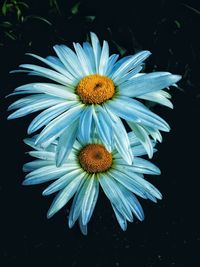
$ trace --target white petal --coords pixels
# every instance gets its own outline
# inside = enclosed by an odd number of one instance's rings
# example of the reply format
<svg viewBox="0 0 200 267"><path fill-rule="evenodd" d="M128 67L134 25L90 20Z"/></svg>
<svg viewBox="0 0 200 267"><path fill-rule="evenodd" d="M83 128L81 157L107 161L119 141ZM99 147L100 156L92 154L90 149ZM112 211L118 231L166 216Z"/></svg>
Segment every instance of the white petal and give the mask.
<svg viewBox="0 0 200 267"><path fill-rule="evenodd" d="M59 193L55 198L47 214L47 217L50 218L64 206L66 205L68 201L69 201L76 191L82 179L82 174L73 179L60 193L59 191Z"/></svg>
<svg viewBox="0 0 200 267"><path fill-rule="evenodd" d="M50 99L52 100L47 99L45 100L41 99L41 101L39 100L35 101L34 103L30 104L29 105L22 108L21 108L10 115L8 116L8 120L17 118L22 117L26 115L28 115L37 111L39 111L52 106L62 102L62 100L54 99Z"/></svg>
<svg viewBox="0 0 200 267"><path fill-rule="evenodd" d="M102 50L100 58L99 69L99 74L101 75L105 75L107 68L109 56L109 47L107 42L105 41L104 40Z"/></svg>
<svg viewBox="0 0 200 267"><path fill-rule="evenodd" d="M47 109L42 112L37 116L35 117L31 123L28 128L28 134L30 134L36 131L45 125L46 125L52 120L56 117L57 117L62 113L72 107L76 105L78 103L75 101L71 101L69 102L65 102L55 105L54 106Z"/></svg>
<svg viewBox="0 0 200 267"><path fill-rule="evenodd" d="M102 174L101 176L100 174L99 181L100 183L104 192L111 202L127 220L132 221L133 219L131 211L129 206L124 196L117 185L117 184L112 178L107 176L106 174Z"/></svg>
<svg viewBox="0 0 200 267"><path fill-rule="evenodd" d="M106 147L110 150L112 146L113 140L113 132L112 121L109 116L107 112L100 106L95 106L97 107L93 108L93 117L96 125L97 131L101 140L105 143Z"/></svg>
<svg viewBox="0 0 200 267"><path fill-rule="evenodd" d="M66 86L70 86L68 78L61 74L55 71L51 70L47 68L46 68L31 64L23 64L19 66L19 67L32 70L36 72L34 73L40 76L48 78Z"/></svg>
<svg viewBox="0 0 200 267"><path fill-rule="evenodd" d="M78 133L79 131L79 136L80 140L84 143L89 143L89 142L91 138L92 127L93 117L92 118L93 111L93 107L90 105L86 107L85 108L82 113L80 117L79 124L79 128Z"/></svg>
<svg viewBox="0 0 200 267"><path fill-rule="evenodd" d="M148 51L142 51L132 56L125 61L121 65L113 74L112 77L114 79L118 76L122 76L124 75L132 69L135 68L143 62L151 53Z"/></svg>
<svg viewBox="0 0 200 267"><path fill-rule="evenodd" d="M32 83L30 84L23 85L21 86L16 88L15 90L16 92L21 91L29 91L36 93L42 93L57 97L62 98L66 100L78 100L78 99L77 95L72 92L71 93L71 89L68 90L67 86L65 86L49 83Z"/></svg>
<svg viewBox="0 0 200 267"><path fill-rule="evenodd" d="M83 72L86 76L91 74L92 72L92 68L90 64L90 62L87 57L83 49L79 43L75 44L74 42L73 44L79 61L80 68L81 67Z"/></svg>
<svg viewBox="0 0 200 267"><path fill-rule="evenodd" d="M181 75L173 75L169 73L163 73L157 72L159 73L154 72L156 73L149 73L135 78L129 81L128 81L120 86L120 90L122 94L131 97L137 97L143 95L147 93L154 92L165 88L177 82L181 79Z"/></svg>
<svg viewBox="0 0 200 267"><path fill-rule="evenodd" d="M82 221L85 226L88 222L90 218L91 208L95 209L94 208L93 204L95 197L96 193L96 183L98 183L97 178L96 179L95 175L93 175L87 179L89 179L89 182L85 191L85 192L82 205L81 213L82 217Z"/></svg>
<svg viewBox="0 0 200 267"><path fill-rule="evenodd" d="M77 176L84 177L85 174L79 169L74 169L76 168L72 169L74 170L70 169L70 172L69 172L60 178L58 179L50 185L44 190L42 194L45 196L49 195L63 189L63 188L68 186Z"/></svg>
<svg viewBox="0 0 200 267"><path fill-rule="evenodd" d="M99 64L101 52L101 48L99 40L97 36L92 32L90 33L91 37L91 41L93 49L95 61L96 69L96 73L98 73L99 68Z"/></svg>
<svg viewBox="0 0 200 267"><path fill-rule="evenodd" d="M79 79L83 77L84 75L80 67L80 64L76 54L69 48L67 46L63 45L56 45L55 44L54 49L62 63L63 63L67 70L68 71L77 79Z"/></svg>
<svg viewBox="0 0 200 267"><path fill-rule="evenodd" d="M76 120L63 132L59 139L56 156L56 164L57 166L61 166L62 164L67 158L71 151L77 135L78 127L79 120Z"/></svg>
<svg viewBox="0 0 200 267"><path fill-rule="evenodd" d="M85 105L79 105L75 107L74 107L69 110L65 112L61 115L49 123L43 130L40 134L36 141L36 144L39 145L51 139L51 138L58 137L65 129L71 125L73 121L77 119L80 115L83 109L83 106Z"/></svg>
<svg viewBox="0 0 200 267"><path fill-rule="evenodd" d="M62 74L67 78L68 78L68 83L74 84L76 83L76 79L74 79L74 77L68 72L64 66L59 60L59 59L55 59L55 57L47 57L47 59L45 59L41 57L34 54L28 53L26 54L34 57L41 61L49 66ZM52 58L54 58L54 59L52 62ZM55 60L56 60L56 64L55 65ZM60 64L57 63L59 62Z"/></svg>
<svg viewBox="0 0 200 267"><path fill-rule="evenodd" d="M106 108L113 122L113 126L115 145L117 150L125 161L129 164L132 164L133 159L133 155L131 149L129 139L126 131L120 119L111 112L110 112L108 108Z"/></svg>
<svg viewBox="0 0 200 267"><path fill-rule="evenodd" d="M120 226L123 231L126 231L127 227L127 222L123 215L119 212L113 204L111 204L117 219Z"/></svg>
<svg viewBox="0 0 200 267"><path fill-rule="evenodd" d="M128 124L136 136L140 141L143 145L146 150L147 154L148 154L149 158L152 158L153 154L153 146L151 141L145 129L141 126L139 126L139 125L132 122L128 122ZM133 148L133 153L134 151L134 146Z"/></svg>

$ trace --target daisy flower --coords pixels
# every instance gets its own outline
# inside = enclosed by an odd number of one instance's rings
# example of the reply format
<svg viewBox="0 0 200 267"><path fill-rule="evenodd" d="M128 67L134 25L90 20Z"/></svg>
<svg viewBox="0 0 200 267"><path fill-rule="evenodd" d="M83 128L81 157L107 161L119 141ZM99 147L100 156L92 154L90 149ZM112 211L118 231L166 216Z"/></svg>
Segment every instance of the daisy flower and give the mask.
<svg viewBox="0 0 200 267"><path fill-rule="evenodd" d="M99 187L101 187L108 198L121 228L125 231L127 227L127 221L132 222L135 217L142 221L144 218L143 210L136 196L155 201L162 198L161 193L150 183L142 177L144 174L157 175L161 172L155 165L144 159L139 157L145 155L146 151L132 131L128 136L131 150L135 156L132 164L128 165L115 148L109 152L98 137L91 138L88 143L75 140L73 147L68 157L60 167L56 167L56 152L59 141L55 140L45 149L34 145L38 137L36 136L32 138L25 139L25 143L34 149L28 153L38 159L25 164L23 169L27 174L23 183L25 185L33 185L53 181L43 192L44 197L56 192L57 194L47 214L48 219L51 217L66 205L70 199L74 196L69 214L68 222L70 229L78 219L80 228L83 234L87 234L87 225L93 213L97 200L99 192ZM152 140L152 147L156 143Z"/></svg>
<svg viewBox="0 0 200 267"><path fill-rule="evenodd" d="M160 130L167 132L170 129L168 124L161 118L150 110L137 99L144 99L157 102L164 105L171 107L171 103L168 99L169 95L163 89L175 84L179 81L181 77L167 72L156 72L140 75L139 73L142 69L144 60L151 54L149 51L142 51L134 55L127 56L118 60L118 54L109 55L109 48L108 43L104 40L102 48L97 36L91 32L91 44L85 41L82 46L78 43L73 43L75 51L64 45L56 45L53 47L58 57L50 56L43 58L37 55L29 54L48 66L48 68L32 64L23 64L19 66L25 70L18 70L17 72L27 72L31 75L35 75L47 78L54 82L31 83L17 87L12 95L28 94L28 96L22 98L10 105L9 110L17 109L7 119L14 119L27 115L34 112L43 111L35 117L28 128L28 134L32 134L38 130L42 130L35 141L37 145L45 148L59 137L56 155L56 163L59 167L68 156L71 150L76 137L79 136L86 142L90 141L92 130L96 127L99 137L109 151L115 146L126 162L132 164L133 158L126 132L122 123L117 121L116 117L124 118L135 133L147 151L150 158L153 154L153 148L149 136L152 136L156 140L161 141Z"/></svg>

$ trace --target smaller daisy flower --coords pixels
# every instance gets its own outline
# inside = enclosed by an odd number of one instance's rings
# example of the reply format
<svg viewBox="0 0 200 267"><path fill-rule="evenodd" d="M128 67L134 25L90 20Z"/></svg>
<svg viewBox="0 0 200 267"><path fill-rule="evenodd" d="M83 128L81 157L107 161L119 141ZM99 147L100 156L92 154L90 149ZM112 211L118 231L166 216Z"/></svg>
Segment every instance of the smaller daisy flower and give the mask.
<svg viewBox="0 0 200 267"><path fill-rule="evenodd" d="M171 102L167 99L169 95L162 90L167 87L174 85L180 80L181 76L172 74L167 72L155 72L142 75L138 73L142 70L144 60L148 58L151 53L148 51L142 51L134 55L124 57L118 60L118 55L114 54L109 56L109 48L108 43L104 40L102 48L97 36L91 32L91 44L85 41L82 46L78 43L74 43L74 51L65 45L55 45L54 47L57 57L50 56L46 58L31 54L35 58L46 64L49 68L39 66L32 64L24 64L19 66L25 70L19 70L16 72L27 72L31 75L35 75L47 78L53 81L53 83L32 83L20 86L15 91L12 95L25 94L31 94L17 101L10 106L9 110L17 109L7 119L14 119L27 115L34 112L43 111L34 118L28 128L28 135L42 129L36 140L36 144L45 148L59 137L59 142L56 154L56 163L59 167L68 156L72 148L74 142L77 136L81 136L84 141L88 141L95 126L99 137L109 151L111 151L112 147L116 147L119 152L127 163L132 164L133 158L126 132L121 120L124 119L135 133L145 148L149 157L153 156L153 148L150 140L149 135L155 139L161 141L160 130L166 132L170 129L168 124L160 117L151 111L143 104L137 100L144 99L160 103L160 104L172 107Z"/></svg>
<svg viewBox="0 0 200 267"><path fill-rule="evenodd" d="M142 176L145 174L156 175L160 174L160 170L155 165L144 159L139 157L146 154L144 147L139 142L137 137L131 131L128 136L132 151L135 156L132 165L128 165L115 148L110 153L103 144L99 138L91 138L87 144L76 140L67 160L59 167L56 166L56 152L58 144L57 140L45 149L35 146L36 137L25 139L25 143L35 149L28 154L38 159L25 164L23 169L27 174L23 183L25 185L33 185L53 181L43 192L44 197L57 192L57 194L46 216L50 218L67 204L70 199L74 196L69 215L68 222L70 229L78 219L80 228L83 234L87 234L87 225L91 218L98 198L99 190L100 185L111 204L121 229L125 231L127 227L127 221L133 222L134 216L142 221L144 217L143 209L136 197L136 195L145 199L149 199L155 202L162 197L160 192ZM156 143L152 140L152 147Z"/></svg>

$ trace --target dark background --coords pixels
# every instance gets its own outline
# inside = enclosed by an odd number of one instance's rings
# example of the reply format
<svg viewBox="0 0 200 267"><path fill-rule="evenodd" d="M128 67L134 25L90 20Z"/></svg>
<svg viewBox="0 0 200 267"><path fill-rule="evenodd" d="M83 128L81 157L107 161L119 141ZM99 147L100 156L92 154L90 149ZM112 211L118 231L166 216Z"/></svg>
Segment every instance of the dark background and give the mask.
<svg viewBox="0 0 200 267"><path fill-rule="evenodd" d="M177 266L200 266L199 253L200 234L199 227L199 152L200 78L200 42L199 38L200 24L200 8L197 1L167 1L163 0L145 1L91 1L72 1L56 0L32 1L24 0L24 2L14 1L0 1L1 14L0 19L0 54L1 122L1 158L0 203L1 210L0 229L0 266L77 266L109 267L118 266L126 267ZM89 235L84 237L76 226L70 231L67 225L68 209L63 209L50 220L46 220L46 213L53 197L43 198L41 193L45 186L25 187L21 185L24 175L21 169L24 162L30 159L23 153L29 150L22 141L26 136L26 129L31 120L35 115L8 122L6 108L15 98L5 100L4 96L8 94L18 85L43 79L26 76L22 74L9 75L9 71L17 68L20 63L36 62L23 54L31 52L44 56L53 54L52 45L63 43L72 47L72 41L81 42L85 40L91 30L97 33L101 40L105 39L109 41L112 52L119 52L122 56L136 52L141 49L150 50L153 54L147 62L145 71L149 72L154 70L169 71L183 76L178 89L171 90L173 96L174 110L159 106L154 106L154 111L166 119L170 124L172 129L170 133L163 134L164 140L162 144L158 145L159 152L154 156L153 160L161 169L163 173L159 176L146 177L163 192L163 200L155 204L149 201L140 200L146 215L145 221L129 224L126 232L121 231L115 219L109 203L105 196L101 193L93 216L89 224Z"/></svg>

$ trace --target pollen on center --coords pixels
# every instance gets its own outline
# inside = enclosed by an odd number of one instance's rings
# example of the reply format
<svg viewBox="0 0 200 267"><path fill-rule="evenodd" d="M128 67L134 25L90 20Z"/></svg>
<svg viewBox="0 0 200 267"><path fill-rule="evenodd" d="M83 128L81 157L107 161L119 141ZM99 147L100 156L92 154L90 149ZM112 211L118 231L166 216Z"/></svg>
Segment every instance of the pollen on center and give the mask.
<svg viewBox="0 0 200 267"><path fill-rule="evenodd" d="M112 163L112 154L108 152L104 146L100 144L89 144L82 149L79 154L79 161L82 167L86 172L91 173L96 173L103 172L107 170L111 167Z"/></svg>
<svg viewBox="0 0 200 267"><path fill-rule="evenodd" d="M108 77L96 74L95 74L84 77L81 81L80 81L76 88L76 92L79 96L84 104L100 104L112 98L115 93L115 86L112 80Z"/></svg>

